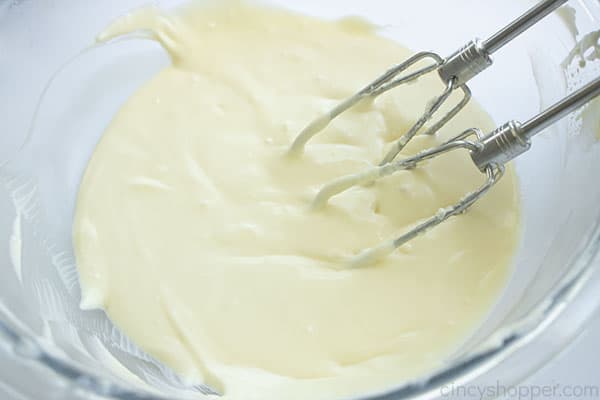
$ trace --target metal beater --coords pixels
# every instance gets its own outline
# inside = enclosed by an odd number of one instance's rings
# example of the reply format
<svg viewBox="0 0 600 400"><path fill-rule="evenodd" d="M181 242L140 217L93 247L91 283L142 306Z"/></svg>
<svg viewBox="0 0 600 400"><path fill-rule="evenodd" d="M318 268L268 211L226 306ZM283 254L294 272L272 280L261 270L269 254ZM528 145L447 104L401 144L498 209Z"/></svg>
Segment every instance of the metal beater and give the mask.
<svg viewBox="0 0 600 400"><path fill-rule="evenodd" d="M446 87L442 94L429 102L424 113L409 130L396 141L380 165L393 161L398 154L406 145L434 116L455 90L461 90L463 94L462 100L425 132L427 134L434 134L463 109L471 99L471 92L467 85L470 80L492 65L491 55L561 6L569 0L543 0L517 19L486 40L474 39L446 58L432 52L420 52L389 70L351 97L343 101L327 113L312 121L296 138L290 149L292 155L303 153L305 144L314 136L327 127L332 120L361 101L367 99L373 99L386 92L401 85L414 82L424 75L436 71ZM403 75L407 70L424 60L432 60L430 64Z"/></svg>
<svg viewBox="0 0 600 400"><path fill-rule="evenodd" d="M398 161L394 161L405 146L433 117L454 91L460 89L463 93L462 100L423 133L434 134L465 107L472 95L466 83L492 64L491 55L526 30L567 2L569 0L543 0L516 20L485 41L477 39L470 42L446 59L433 52L421 52L389 70L356 94L341 103L328 113L311 122L296 138L290 149L290 155L298 155L302 153L307 142L326 127L332 120L362 100L376 97L400 85L415 81L425 74L436 71L446 86L444 92L429 103L424 113L411 128L398 139L378 166L358 174L342 177L324 186L314 199L313 208L324 207L330 198L356 185L366 184L399 171L415 168L418 164L447 152L460 149L468 151L474 164L487 178L485 183L476 191L469 193L454 205L441 209L434 215L398 238L385 242L378 246L364 251L351 261L351 266L358 267L370 264L386 256L407 242L448 219L465 211L492 188L504 174L505 164L529 149L531 145L530 139L558 120L600 95L600 77L523 124L517 121L511 121L486 134L474 127L437 147L425 150L411 157ZM434 63L408 73L401 75L417 63L430 58Z"/></svg>
<svg viewBox="0 0 600 400"><path fill-rule="evenodd" d="M468 150L472 160L477 168L487 176L486 182L479 188L463 197L457 204L438 210L435 215L420 223L411 230L397 238L365 251L350 261L353 266L358 267L370 264L388 255L402 245L428 230L440 224L449 218L465 211L491 189L504 174L505 164L531 148L531 138L570 113L600 95L600 77L595 80L524 123L513 120L484 135L478 128L471 128L445 143L439 146L422 151L411 157L379 166L360 173L339 178L323 187L313 201L313 208L319 208L325 206L330 198L356 185L365 184L400 171L415 168L418 164L447 152L460 149Z"/></svg>

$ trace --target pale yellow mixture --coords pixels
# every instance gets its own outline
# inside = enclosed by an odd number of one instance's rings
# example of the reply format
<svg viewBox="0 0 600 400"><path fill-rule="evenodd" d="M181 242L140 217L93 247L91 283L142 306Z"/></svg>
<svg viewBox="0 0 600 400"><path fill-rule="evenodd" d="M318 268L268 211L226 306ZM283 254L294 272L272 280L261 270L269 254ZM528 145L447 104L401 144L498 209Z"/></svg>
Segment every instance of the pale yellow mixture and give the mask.
<svg viewBox="0 0 600 400"><path fill-rule="evenodd" d="M294 159L285 155L294 137L310 121L411 53L355 18L330 23L284 11L227 2L219 6L188 8L173 15L149 8L117 20L99 39L104 41L135 30L149 30L171 55L173 63L137 91L116 115L94 153L81 184L74 226L74 241L86 308L102 308L140 347L187 378L204 382L233 399L327 399L387 389L440 365L480 323L505 284L518 237L519 209L514 175L511 168L498 186L471 210L406 245L376 265L361 269L344 269L345 261L363 250L401 234L417 222L476 188L483 180L466 153L456 152L413 171L399 173L371 185L356 187L336 197L322 211L309 209L316 191L331 180L378 164L388 147L423 110L428 99L441 90L438 79L423 80L351 109L307 145L304 155ZM434 145L470 126L492 127L488 116L474 102L437 137L418 136L403 155Z"/></svg>

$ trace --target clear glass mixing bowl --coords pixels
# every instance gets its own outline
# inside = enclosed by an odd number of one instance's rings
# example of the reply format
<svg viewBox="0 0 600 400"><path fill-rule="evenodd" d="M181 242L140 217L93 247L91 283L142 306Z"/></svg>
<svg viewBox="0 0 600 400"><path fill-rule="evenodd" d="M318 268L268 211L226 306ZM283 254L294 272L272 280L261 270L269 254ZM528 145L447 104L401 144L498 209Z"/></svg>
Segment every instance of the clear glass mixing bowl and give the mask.
<svg viewBox="0 0 600 400"><path fill-rule="evenodd" d="M203 398L200 388L188 386L169 370L135 347L101 312L79 310L79 289L70 240L70 230L76 191L85 164L106 124L124 100L169 60L156 44L141 40L124 41L80 53L109 21L147 0L4 0L0 2L0 38L3 60L0 64L0 98L3 102L0 121L0 271L0 394L4 398L116 399ZM542 365L575 338L600 303L600 133L600 105L599 101L535 138L533 149L517 161L524 216L522 242L517 255L514 273L500 301L480 329L440 371L412 382L403 382L381 393L356 395L363 398L386 399L448 397L457 386L515 385ZM596 0L570 1L575 13L565 9L548 18L497 55L495 66L472 82L475 96L500 124L510 119L524 120L600 73L600 62L593 61L564 68L560 65L579 38L600 27L600 3ZM394 2L386 0L306 0L302 2L276 0L282 6L329 18L358 14L383 27L383 33L417 50L426 48L447 54L472 37L488 35L533 4L525 0L454 1L430 0ZM157 3L172 7L177 2L164 0Z"/></svg>

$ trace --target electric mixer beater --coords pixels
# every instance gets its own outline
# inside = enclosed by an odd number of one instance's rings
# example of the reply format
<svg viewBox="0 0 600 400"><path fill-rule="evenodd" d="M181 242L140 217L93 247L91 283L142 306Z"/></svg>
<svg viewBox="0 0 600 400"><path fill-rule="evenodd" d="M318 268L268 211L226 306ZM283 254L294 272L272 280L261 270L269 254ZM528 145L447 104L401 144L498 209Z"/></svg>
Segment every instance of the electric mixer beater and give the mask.
<svg viewBox="0 0 600 400"><path fill-rule="evenodd" d="M418 164L450 151L462 149L468 151L475 166L486 175L486 181L481 187L463 197L458 203L441 209L433 216L421 222L409 231L398 237L366 250L351 260L350 265L356 267L369 265L386 256L407 242L451 217L464 212L491 189L504 174L505 164L528 150L531 145L530 139L551 125L596 97L600 95L600 78L596 79L526 122L511 121L486 134L475 128L469 129L441 145L421 152L403 160L395 161L397 156L416 134L423 130L426 124L431 121L455 90L461 90L463 95L461 100L423 133L435 134L464 108L471 98L471 92L466 83L492 64L491 55L542 19L569 1L567 0L543 0L520 17L485 41L475 39L446 59L433 52L421 52L389 70L357 93L344 101L329 112L311 122L295 139L289 151L292 156L300 155L311 138L326 128L331 121L342 113L363 100L372 99L398 86L412 82L429 73L437 72L445 86L445 90L428 104L425 111L412 127L393 144L379 166L354 175L339 178L323 187L313 201L313 208L324 207L330 198L356 185L371 183L378 179L400 171L415 168ZM412 67L425 60L432 60L430 64L411 72L406 72Z"/></svg>

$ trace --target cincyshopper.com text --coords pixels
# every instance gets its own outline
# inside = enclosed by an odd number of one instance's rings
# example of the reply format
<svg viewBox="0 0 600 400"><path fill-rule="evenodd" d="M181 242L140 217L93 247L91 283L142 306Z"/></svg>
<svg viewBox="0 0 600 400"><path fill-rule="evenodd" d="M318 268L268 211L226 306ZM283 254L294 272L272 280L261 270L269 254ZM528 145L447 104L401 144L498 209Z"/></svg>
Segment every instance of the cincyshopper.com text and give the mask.
<svg viewBox="0 0 600 400"><path fill-rule="evenodd" d="M497 382L496 385L483 386L471 385L457 385L452 384L444 385L440 390L441 397L449 399L466 400L476 399L481 400L497 399L516 400L558 399L600 399L600 386L594 385L562 385L558 383L546 385L525 385L508 387Z"/></svg>

